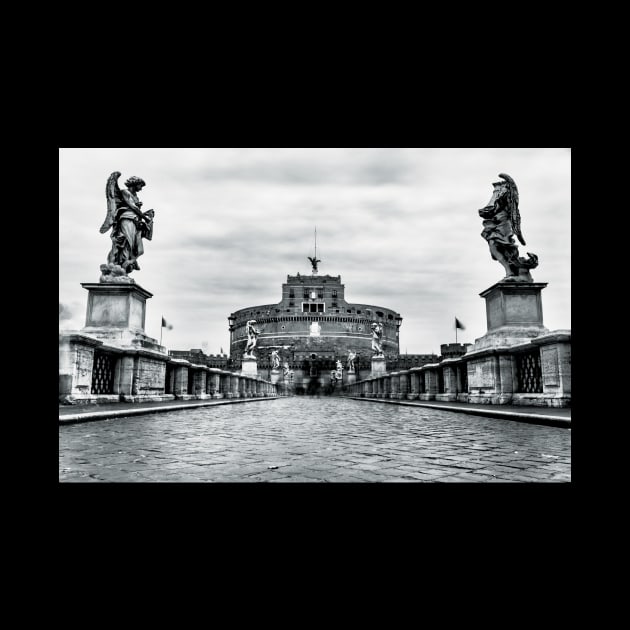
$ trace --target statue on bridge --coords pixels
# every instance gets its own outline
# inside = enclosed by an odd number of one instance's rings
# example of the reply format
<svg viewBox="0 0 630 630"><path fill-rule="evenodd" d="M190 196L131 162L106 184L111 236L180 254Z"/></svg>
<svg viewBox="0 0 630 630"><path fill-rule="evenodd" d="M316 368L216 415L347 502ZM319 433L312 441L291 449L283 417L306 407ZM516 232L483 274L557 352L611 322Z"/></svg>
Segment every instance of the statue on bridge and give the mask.
<svg viewBox="0 0 630 630"><path fill-rule="evenodd" d="M280 365L280 359L279 354L277 350L272 350L271 355L272 369L279 369Z"/></svg>
<svg viewBox="0 0 630 630"><path fill-rule="evenodd" d="M382 324L374 322L371 326L372 332L372 350L375 352L374 357L384 357L382 345L383 335L383 328Z"/></svg>
<svg viewBox="0 0 630 630"><path fill-rule="evenodd" d="M249 320L246 325L247 341L245 352L242 358L249 358L254 359L256 358L253 351L256 346L257 342L257 338L261 331L255 327L256 320Z"/></svg>
<svg viewBox="0 0 630 630"><path fill-rule="evenodd" d="M154 210L141 211L142 204L137 195L146 184L141 178L134 176L130 177L125 183L126 189L121 190L118 185L118 179L122 173L116 171L109 176L106 186L107 212L105 219L100 229L101 234L111 229L112 246L107 259L107 264L102 264L100 282L135 283L128 275L134 270L140 270L137 260L144 252L143 239L152 240L153 230Z"/></svg>
<svg viewBox="0 0 630 630"><path fill-rule="evenodd" d="M349 373L354 373L355 371L355 360L357 355L351 350L350 349L348 353L347 364L347 368Z"/></svg>
<svg viewBox="0 0 630 630"><path fill-rule="evenodd" d="M526 244L521 231L521 219L518 205L519 197L518 190L514 181L509 175L502 173L498 175L505 181L493 182L494 190L493 194L487 205L478 211L483 220L483 231L481 235L488 243L492 259L496 260L504 267L506 274L503 280L513 282L534 282L529 270L538 267L538 257L534 254L527 252L528 258L520 257L518 247L513 239L515 234L522 245Z"/></svg>

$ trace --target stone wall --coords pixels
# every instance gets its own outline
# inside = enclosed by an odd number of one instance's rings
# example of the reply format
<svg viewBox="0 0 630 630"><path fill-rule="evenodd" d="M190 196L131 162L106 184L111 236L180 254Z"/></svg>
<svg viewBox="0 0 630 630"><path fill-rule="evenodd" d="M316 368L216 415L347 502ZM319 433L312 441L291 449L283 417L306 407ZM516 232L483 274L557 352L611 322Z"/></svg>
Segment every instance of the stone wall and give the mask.
<svg viewBox="0 0 630 630"><path fill-rule="evenodd" d="M370 398L406 398L411 400L468 402L482 404L504 404L555 407L571 407L571 333L567 329L543 335L530 341L510 346L484 348L476 351L470 351L461 357L400 372L390 372L381 376L359 379L347 388L348 395ZM406 379L409 374L409 386L400 379Z"/></svg>

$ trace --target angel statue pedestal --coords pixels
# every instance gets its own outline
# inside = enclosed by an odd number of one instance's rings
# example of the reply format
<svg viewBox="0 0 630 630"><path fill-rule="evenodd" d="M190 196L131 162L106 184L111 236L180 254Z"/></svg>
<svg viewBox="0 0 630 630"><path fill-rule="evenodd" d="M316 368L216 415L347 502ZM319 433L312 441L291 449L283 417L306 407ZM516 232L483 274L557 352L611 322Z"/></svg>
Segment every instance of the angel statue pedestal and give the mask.
<svg viewBox="0 0 630 630"><path fill-rule="evenodd" d="M270 376L270 380L273 385L277 384L280 379L281 375L281 370L278 368L273 368L271 371Z"/></svg>
<svg viewBox="0 0 630 630"><path fill-rule="evenodd" d="M154 295L135 283L81 283L82 287L89 291L88 298L86 320L86 326L81 330L94 337L121 347L144 348L167 355L168 351L155 340L145 334L146 300Z"/></svg>
<svg viewBox="0 0 630 630"><path fill-rule="evenodd" d="M371 360L371 372L370 377L372 378L380 376L386 374L386 361L384 356L373 356Z"/></svg>
<svg viewBox="0 0 630 630"><path fill-rule="evenodd" d="M241 372L242 375L253 376L258 376L257 365L257 359L253 357L243 357L242 361Z"/></svg>
<svg viewBox="0 0 630 630"><path fill-rule="evenodd" d="M471 352L487 348L516 345L528 341L549 331L543 325L542 300L541 291L546 287L548 283L500 281L484 291L479 295L486 300L487 334L476 340Z"/></svg>

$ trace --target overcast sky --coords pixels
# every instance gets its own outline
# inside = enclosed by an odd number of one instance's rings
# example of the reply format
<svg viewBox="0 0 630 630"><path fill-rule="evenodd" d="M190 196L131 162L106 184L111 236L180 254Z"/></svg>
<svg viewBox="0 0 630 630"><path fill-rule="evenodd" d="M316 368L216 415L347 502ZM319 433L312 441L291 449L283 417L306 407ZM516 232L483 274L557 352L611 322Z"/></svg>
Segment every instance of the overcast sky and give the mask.
<svg viewBox="0 0 630 630"><path fill-rule="evenodd" d="M459 342L472 342L486 333L485 302L478 294L504 277L503 268L490 257L477 210L487 204L500 171L512 175L519 189L522 232L528 246L519 249L539 255L539 267L531 271L535 281L550 283L542 292L544 325L551 330L571 328L570 275L571 243L571 153L569 149L273 148L159 149L65 149L60 149L59 215L60 329L79 329L84 326L87 295L80 282L97 282L111 244L109 234L98 233L106 213L105 184L112 171L121 171L120 186L133 174L145 179L146 186L139 195L144 210L155 209L154 234L131 277L155 296L147 302L146 334L159 340L162 315L175 328L164 331L163 344L172 349L203 348L210 353L229 352L228 315L247 306L279 302L287 274L310 275L314 229L317 225L319 272L342 277L348 302L367 303L399 311L403 318L400 334L401 353L439 353L440 344L454 341L454 317L463 322L467 330L458 332Z"/></svg>

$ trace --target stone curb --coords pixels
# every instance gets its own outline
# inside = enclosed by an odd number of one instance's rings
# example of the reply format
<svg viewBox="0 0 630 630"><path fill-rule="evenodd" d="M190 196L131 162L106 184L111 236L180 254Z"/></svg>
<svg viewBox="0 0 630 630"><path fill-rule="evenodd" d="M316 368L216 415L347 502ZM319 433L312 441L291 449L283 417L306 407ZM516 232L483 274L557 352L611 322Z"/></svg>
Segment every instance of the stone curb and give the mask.
<svg viewBox="0 0 630 630"><path fill-rule="evenodd" d="M237 399L215 400L207 402L199 402L195 404L185 404L157 407L148 407L130 408L118 410L113 410L89 412L59 416L59 424L66 424L105 419L110 418L180 410L211 406L271 400L278 398L276 395L271 397L259 397L247 399Z"/></svg>
<svg viewBox="0 0 630 630"><path fill-rule="evenodd" d="M493 417L549 426L554 426L566 428L571 428L571 418L542 414L523 413L490 409L466 408L442 405L435 405L428 403L421 403L409 401L348 397L354 400L417 407L422 407L488 417Z"/></svg>

